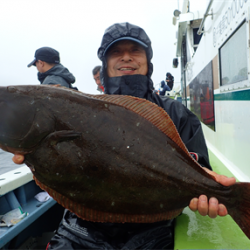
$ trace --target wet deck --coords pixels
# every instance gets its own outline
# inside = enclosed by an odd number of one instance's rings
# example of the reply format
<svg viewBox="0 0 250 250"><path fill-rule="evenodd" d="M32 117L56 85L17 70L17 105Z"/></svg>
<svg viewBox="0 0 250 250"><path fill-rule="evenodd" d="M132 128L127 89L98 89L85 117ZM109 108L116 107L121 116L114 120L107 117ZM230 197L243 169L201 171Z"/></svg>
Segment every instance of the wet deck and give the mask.
<svg viewBox="0 0 250 250"><path fill-rule="evenodd" d="M201 216L198 212L194 213L188 208L185 208L182 215L178 217L176 221L175 232L175 249L243 249L250 249L250 241L241 230L239 227L229 215L222 217L217 217L216 219L212 219L207 216L205 217ZM221 174L231 177L233 175L213 153L209 150L209 156L211 165L214 171Z"/></svg>

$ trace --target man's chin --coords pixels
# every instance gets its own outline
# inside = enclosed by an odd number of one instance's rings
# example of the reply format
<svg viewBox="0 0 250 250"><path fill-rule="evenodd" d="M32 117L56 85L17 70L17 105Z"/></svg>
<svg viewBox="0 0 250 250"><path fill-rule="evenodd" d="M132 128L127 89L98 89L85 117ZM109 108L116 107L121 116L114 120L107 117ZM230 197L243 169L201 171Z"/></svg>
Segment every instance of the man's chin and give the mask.
<svg viewBox="0 0 250 250"><path fill-rule="evenodd" d="M139 73L135 71L129 71L131 72L125 71L127 72L122 72L117 75L118 76L131 75L135 75Z"/></svg>

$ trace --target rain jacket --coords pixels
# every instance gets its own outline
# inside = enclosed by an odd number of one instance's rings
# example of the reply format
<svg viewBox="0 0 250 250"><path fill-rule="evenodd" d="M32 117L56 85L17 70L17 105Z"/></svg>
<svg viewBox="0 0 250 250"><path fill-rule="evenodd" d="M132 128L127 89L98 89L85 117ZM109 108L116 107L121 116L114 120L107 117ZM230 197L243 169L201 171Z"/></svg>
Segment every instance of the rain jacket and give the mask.
<svg viewBox="0 0 250 250"><path fill-rule="evenodd" d="M102 44L98 51L98 55L103 63L101 74L102 83L105 89L105 94L130 95L146 99L165 109L170 116L177 128L184 143L190 151L197 153L197 159L201 165L210 169L207 150L200 122L195 115L180 103L167 97L163 97L153 93L153 83L151 79L151 75L153 71L153 66L150 61L152 57L151 43L145 32L137 26L126 23L122 24L116 24L107 29L103 37ZM107 250L114 249L130 250L133 249L174 249L174 220L163 221L154 223L145 223L141 224L135 223L101 223L86 221L79 218L74 214L65 209L65 214L57 232L50 242L47 249L103 249ZM103 53L108 45L116 39L122 36L129 36L133 36L149 45L146 51L148 62L148 73L146 76L142 75L130 75L108 78L106 71L106 62Z"/></svg>
<svg viewBox="0 0 250 250"><path fill-rule="evenodd" d="M167 82L167 84L171 90L172 90L174 83L174 77L169 73L167 73L166 78L166 80L170 80Z"/></svg>
<svg viewBox="0 0 250 250"><path fill-rule="evenodd" d="M71 86L75 82L75 78L72 73L68 72L70 71L62 65L61 64L57 64L49 70L44 73L42 73L38 72L38 80L39 80L41 84L52 85L60 84L60 85L65 87L77 89Z"/></svg>
<svg viewBox="0 0 250 250"><path fill-rule="evenodd" d="M104 33L100 48L98 50L98 57L103 63L100 74L101 80L105 90L105 94L129 95L146 99L156 104L164 109L169 115L173 121L182 139L189 151L197 153L197 161L203 166L211 169L209 162L207 148L202 130L201 124L196 115L179 102L164 96L160 96L153 92L153 82L151 78L153 71L153 65L151 61L153 54L151 43L149 38L143 29L135 25L128 23L118 23L109 27ZM115 77L109 78L107 75L107 65L105 55L106 48L116 40L123 37L131 37L140 41L146 44L147 48L145 49L148 63L148 72L146 76L140 75L130 75L119 77Z"/></svg>
<svg viewBox="0 0 250 250"><path fill-rule="evenodd" d="M160 95L165 96L166 92L167 91L171 91L171 90L168 85L165 84L165 81L161 81L161 87L162 89L159 93Z"/></svg>

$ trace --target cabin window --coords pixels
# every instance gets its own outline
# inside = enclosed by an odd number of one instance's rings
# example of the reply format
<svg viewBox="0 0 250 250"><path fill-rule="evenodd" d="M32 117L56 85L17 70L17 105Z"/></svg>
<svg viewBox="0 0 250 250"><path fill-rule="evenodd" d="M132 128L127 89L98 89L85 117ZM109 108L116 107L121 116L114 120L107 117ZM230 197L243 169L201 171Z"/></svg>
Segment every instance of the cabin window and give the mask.
<svg viewBox="0 0 250 250"><path fill-rule="evenodd" d="M243 81L248 79L247 60L247 36L246 32L247 28L246 23L245 21L220 49L220 59L221 81L221 86L227 85Z"/></svg>
<svg viewBox="0 0 250 250"><path fill-rule="evenodd" d="M208 64L192 81L189 85L190 97L190 109L199 119L201 121L210 128L215 131L215 127L214 104L214 97L213 92L214 94L213 83L213 76L212 61L208 63Z"/></svg>
<svg viewBox="0 0 250 250"><path fill-rule="evenodd" d="M197 49L203 34L203 33L200 35L197 34L197 33L199 29L200 28L193 28L193 43L194 51L196 51L196 49Z"/></svg>

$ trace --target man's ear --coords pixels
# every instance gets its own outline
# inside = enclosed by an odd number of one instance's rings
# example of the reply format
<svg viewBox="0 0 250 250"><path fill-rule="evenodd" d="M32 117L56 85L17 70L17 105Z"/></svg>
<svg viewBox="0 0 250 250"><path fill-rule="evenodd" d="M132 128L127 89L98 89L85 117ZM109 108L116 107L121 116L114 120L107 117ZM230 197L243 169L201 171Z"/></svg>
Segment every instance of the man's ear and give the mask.
<svg viewBox="0 0 250 250"><path fill-rule="evenodd" d="M45 66L45 62L40 60L38 60L41 66L44 67Z"/></svg>
<svg viewBox="0 0 250 250"><path fill-rule="evenodd" d="M37 60L37 63L41 64L43 62L41 60Z"/></svg>

